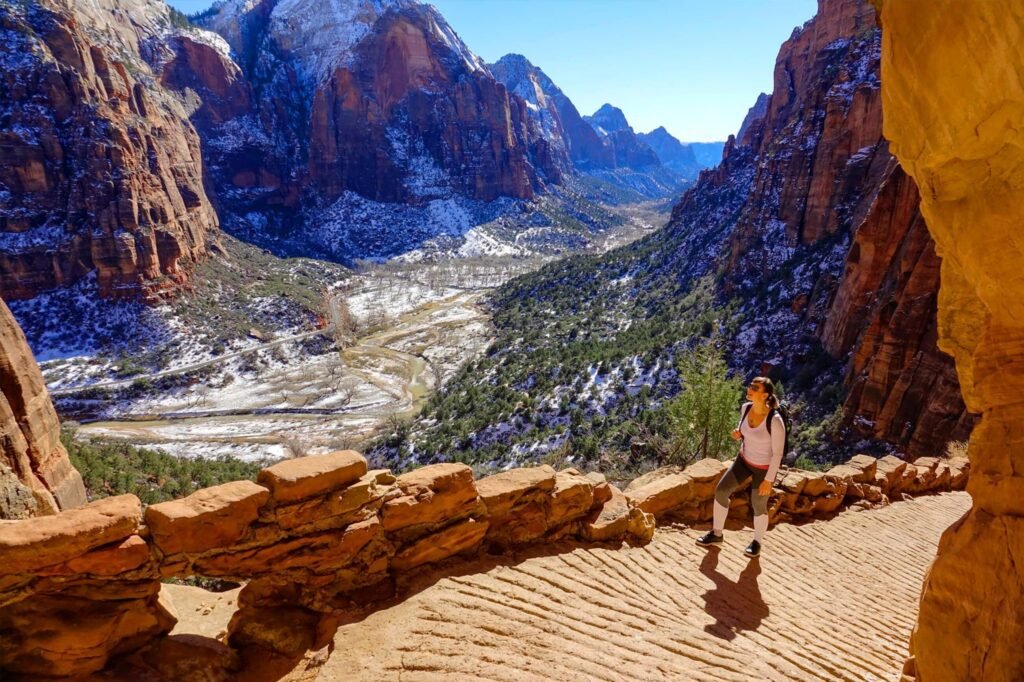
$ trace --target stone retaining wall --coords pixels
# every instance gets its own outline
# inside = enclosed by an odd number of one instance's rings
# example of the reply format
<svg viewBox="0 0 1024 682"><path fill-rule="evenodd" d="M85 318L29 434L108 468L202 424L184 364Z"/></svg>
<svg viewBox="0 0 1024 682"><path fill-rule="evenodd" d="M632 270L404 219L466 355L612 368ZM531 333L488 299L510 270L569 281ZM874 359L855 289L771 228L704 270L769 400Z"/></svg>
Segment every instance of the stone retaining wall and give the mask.
<svg viewBox="0 0 1024 682"><path fill-rule="evenodd" d="M714 488L729 463L705 459L684 469L665 468L633 481L623 493L598 474L541 467L515 469L474 481L470 468L460 464L433 464L396 477L386 470L368 471L364 457L349 450L285 461L261 471L256 482L238 481L200 490L185 498L143 509L132 494L109 498L50 517L0 523L0 670L31 676L83 675L101 670L113 656L141 650L150 667L179 666L166 679L188 677L179 671L182 660L220 666L225 679L252 652L288 659L328 642L339 623L396 594L396 581L454 556L473 557L560 541L647 543L653 536L656 520L694 522L710 521ZM926 457L912 465L892 457L858 456L826 473L790 470L784 474L769 503L773 522L822 517L845 506L869 507L927 491L965 488L967 460L943 461ZM192 576L245 582L225 643L207 640L199 644L165 637L177 621L172 606L160 600L161 579ZM730 517L748 519L747 492L735 494Z"/></svg>

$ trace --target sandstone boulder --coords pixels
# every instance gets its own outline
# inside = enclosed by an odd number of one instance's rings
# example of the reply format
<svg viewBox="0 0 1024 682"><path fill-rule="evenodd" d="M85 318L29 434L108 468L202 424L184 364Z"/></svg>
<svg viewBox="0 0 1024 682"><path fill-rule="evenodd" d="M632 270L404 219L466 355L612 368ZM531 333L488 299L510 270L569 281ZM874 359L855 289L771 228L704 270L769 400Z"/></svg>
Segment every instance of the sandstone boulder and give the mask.
<svg viewBox="0 0 1024 682"><path fill-rule="evenodd" d="M899 490L903 480L903 476L907 466L907 462L899 458L892 455L887 455L880 458L876 461L876 484L880 475L884 477L885 485L883 486L885 490Z"/></svg>
<svg viewBox="0 0 1024 682"><path fill-rule="evenodd" d="M47 517L12 521L0 521L0 575L28 572L70 561L96 548L120 541L138 532L142 515L140 500L132 494L102 499L83 507Z"/></svg>
<svg viewBox="0 0 1024 682"><path fill-rule="evenodd" d="M656 518L694 499L694 488L693 479L685 473L667 475L626 493L631 505L655 516Z"/></svg>
<svg viewBox="0 0 1024 682"><path fill-rule="evenodd" d="M149 597L136 599L114 598L108 599L93 599L65 594L40 594L0 609L0 669L27 675L33 680L40 677L84 675L101 670L113 653L139 647L158 635L169 632L177 621L160 603L158 598L159 582L153 581Z"/></svg>
<svg viewBox="0 0 1024 682"><path fill-rule="evenodd" d="M139 568L152 559L149 544L140 535L133 535L124 540L97 548L58 566L45 569L42 574L55 574L88 575L100 577L112 577Z"/></svg>
<svg viewBox="0 0 1024 682"><path fill-rule="evenodd" d="M604 475L598 472L591 472L585 475L591 482L593 486L594 500L594 505L600 505L612 498L612 488Z"/></svg>
<svg viewBox="0 0 1024 682"><path fill-rule="evenodd" d="M513 469L486 477L477 482L477 488L490 516L496 520L502 519L525 497L538 494L546 495L555 489L556 481L556 471L549 466L545 465L538 467L527 467Z"/></svg>
<svg viewBox="0 0 1024 682"><path fill-rule="evenodd" d="M491 546L502 548L533 542L545 535L551 528L552 498L559 476L550 466L545 466L514 469L483 478L477 483L490 520L487 541ZM570 493L560 513L571 511L573 493L590 484L588 480L584 483L571 474L566 474L563 478L564 484L568 484L564 491Z"/></svg>
<svg viewBox="0 0 1024 682"><path fill-rule="evenodd" d="M547 519L549 527L553 528L582 517L593 507L595 495L592 481L588 478L579 474L568 471L564 471L557 474L554 488L551 493L551 500Z"/></svg>
<svg viewBox="0 0 1024 682"><path fill-rule="evenodd" d="M273 510L273 518L282 530L292 533L307 533L341 526L370 514L375 514L383 503L384 498L394 489L395 477L385 470L375 470L368 473L340 490L335 490L325 495L293 504L279 505Z"/></svg>
<svg viewBox="0 0 1024 682"><path fill-rule="evenodd" d="M280 540L268 545L257 547L245 547L199 556L194 563L194 571L201 575L242 579L262 575L268 575L298 569L320 573L340 569L352 563L360 552L370 543L382 543L384 534L380 520L376 515L351 525L341 531L334 530Z"/></svg>
<svg viewBox="0 0 1024 682"><path fill-rule="evenodd" d="M488 522L470 518L450 526L436 533L426 536L407 546L397 553L390 564L395 571L405 571L424 564L436 562L458 554L473 552L479 547L488 530Z"/></svg>
<svg viewBox="0 0 1024 682"><path fill-rule="evenodd" d="M671 465L656 469L630 481L625 488L624 492L628 493L634 490L645 486L657 480L670 475L682 473L682 467Z"/></svg>
<svg viewBox="0 0 1024 682"><path fill-rule="evenodd" d="M479 500L471 469L463 464L446 463L425 466L397 477L395 496L386 500L382 509L383 529L389 533L412 526L426 526L449 523L479 511Z"/></svg>
<svg viewBox="0 0 1024 682"><path fill-rule="evenodd" d="M257 519L261 507L268 501L270 494L266 488L250 481L236 481L200 490L184 498L149 506L145 516L153 541L163 554L196 553L215 548L228 546L240 540Z"/></svg>
<svg viewBox="0 0 1024 682"><path fill-rule="evenodd" d="M354 482L367 473L367 464L365 458L359 453L349 450L331 452L326 455L305 457L283 461L260 471L256 481L270 490L272 498L279 504L294 502L325 494Z"/></svg>
<svg viewBox="0 0 1024 682"><path fill-rule="evenodd" d="M614 486L610 486L611 497L599 507L590 512L584 521L581 533L584 539L594 542L604 542L616 540L620 540L629 530L631 508L625 495Z"/></svg>
<svg viewBox="0 0 1024 682"><path fill-rule="evenodd" d="M877 459L869 455L859 454L847 461L847 465L861 471L861 475L853 479L859 483L869 483L873 481L877 467Z"/></svg>
<svg viewBox="0 0 1024 682"><path fill-rule="evenodd" d="M229 626L229 644L234 648L243 650L252 647L270 651L289 658L295 658L310 649L314 644L321 616L313 611L297 606L277 606L273 607L241 607L233 616Z"/></svg>
<svg viewBox="0 0 1024 682"><path fill-rule="evenodd" d="M694 497L701 500L713 498L715 489L719 481L728 469L728 465L721 461L711 458L704 458L688 466L683 472L693 480L694 488Z"/></svg>
<svg viewBox="0 0 1024 682"><path fill-rule="evenodd" d="M793 495L799 496L803 491L808 479L806 472L798 471L789 471L784 476L778 485L782 490Z"/></svg>
<svg viewBox="0 0 1024 682"><path fill-rule="evenodd" d="M149 669L155 671L161 680L173 680L183 682L230 682L236 679L241 663L237 652L218 640L196 635L180 634L165 637L157 640L143 652L141 657Z"/></svg>

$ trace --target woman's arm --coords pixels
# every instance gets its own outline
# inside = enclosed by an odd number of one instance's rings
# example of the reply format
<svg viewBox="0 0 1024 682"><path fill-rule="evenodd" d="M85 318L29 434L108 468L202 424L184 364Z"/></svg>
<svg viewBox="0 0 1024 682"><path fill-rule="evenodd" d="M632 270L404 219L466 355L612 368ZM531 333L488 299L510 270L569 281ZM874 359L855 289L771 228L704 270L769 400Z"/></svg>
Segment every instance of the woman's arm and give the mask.
<svg viewBox="0 0 1024 682"><path fill-rule="evenodd" d="M773 416L771 435L772 445L772 459L765 480L774 483L784 453L786 433L785 423L781 415L776 411Z"/></svg>

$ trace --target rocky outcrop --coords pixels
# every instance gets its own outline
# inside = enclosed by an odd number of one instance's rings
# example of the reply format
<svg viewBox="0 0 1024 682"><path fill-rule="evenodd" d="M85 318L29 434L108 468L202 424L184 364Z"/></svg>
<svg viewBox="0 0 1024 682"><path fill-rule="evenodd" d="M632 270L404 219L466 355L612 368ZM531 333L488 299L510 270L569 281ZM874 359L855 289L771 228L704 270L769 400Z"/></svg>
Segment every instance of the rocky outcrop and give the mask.
<svg viewBox="0 0 1024 682"><path fill-rule="evenodd" d="M143 510L137 497L126 495L101 500L82 508L31 521L0 522L0 550L5 558L0 564L0 670L36 678L90 674L103 668L111 655L134 650L171 630L177 620L169 606L160 601L160 580L156 562L147 541L139 534Z"/></svg>
<svg viewBox="0 0 1024 682"><path fill-rule="evenodd" d="M559 181L562 160L531 126L524 103L507 91L463 43L434 8L409 0L348 0L325 7L310 1L279 3L265 0L248 4L226 3L204 21L231 44L253 92L251 110L235 116L231 125L200 125L201 132L211 141L208 157L220 184L242 191L224 192L226 204L238 213L256 208L274 211L330 202L351 191L373 201L420 203L455 192L485 202L501 197L531 198L547 181ZM248 134L240 134L239 127L252 127Z"/></svg>
<svg viewBox="0 0 1024 682"><path fill-rule="evenodd" d="M49 515L85 504L85 491L80 474L72 465L59 438L60 425L40 372L23 333L4 302L0 301L0 419L0 519L19 519L39 515Z"/></svg>
<svg viewBox="0 0 1024 682"><path fill-rule="evenodd" d="M749 144L750 140L746 140L747 134L754 123L762 119L766 116L770 96L765 93L760 93L755 101L755 103L748 111L735 137L738 144Z"/></svg>
<svg viewBox="0 0 1024 682"><path fill-rule="evenodd" d="M656 518L700 524L710 519L714 488L729 463L705 459L686 468L653 472L621 492L598 474L541 467L514 469L474 481L470 468L460 464L433 464L396 477L384 470L371 471L358 453L343 451L324 456L287 460L262 470L257 482L239 481L202 489L185 498L151 506L142 513L138 499L128 494L40 520L0 522L0 671L34 676L96 673L118 655L138 652L119 669L148 670L146 679L181 679L185 659L202 670L205 679L245 678L268 661L292 661L328 643L340 623L360 618L397 594L401 597L430 564L442 574L453 557L478 557L563 541L647 544L653 538ZM965 461L908 462L859 456L827 473L788 471L769 502L773 522L828 517L845 508L868 508L927 491L962 489L968 475ZM172 607L157 597L161 578L192 576L244 581L225 641L165 636L175 623ZM729 515L740 524L750 516L746 495L739 493ZM451 569L464 571L466 564L450 564Z"/></svg>
<svg viewBox="0 0 1024 682"><path fill-rule="evenodd" d="M1012 680L1024 677L1023 637L1024 579L1021 549L1024 545L1024 478L1020 449L1024 434L1022 350L1024 346L1024 275L1019 265L1024 255L1019 236L1024 200L1024 96L1024 59L1018 46L1024 29L1024 10L1017 2L1001 1L978 3L879 2L883 35L882 68L886 134L898 159L922 189L921 211L942 258L938 329L940 346L955 357L963 395L970 410L983 414L970 439L972 509L943 534L935 560L926 576L904 680Z"/></svg>
<svg viewBox="0 0 1024 682"><path fill-rule="evenodd" d="M414 7L384 14L373 27L373 33L357 45L352 65L335 70L313 96L310 126L310 179L330 199L347 189L380 201L404 201L430 190L417 175L434 167L460 192L485 202L501 196L531 198L537 178L527 156L526 107L513 107L506 89L484 69L475 68L455 55L436 26L443 21L433 8ZM394 154L382 156L378 150L395 147Z"/></svg>
<svg viewBox="0 0 1024 682"><path fill-rule="evenodd" d="M572 103L546 75L521 55L508 54L489 66L490 71L496 79L506 87L511 95L518 97L524 104L530 131L531 157L537 159L543 156L547 158L547 166L557 169L558 175L575 172L577 157L584 156L581 160L584 165L588 162L586 149L588 141L577 142L569 136L567 128L563 123L563 116L582 120ZM596 136L591 129L593 147L604 150Z"/></svg>
<svg viewBox="0 0 1024 682"><path fill-rule="evenodd" d="M219 222L204 192L199 140L181 103L153 84L154 72L146 57L159 63L160 51L152 41L169 27L168 9L160 2L125 3L103 0L85 6L60 0L40 0L28 6L5 2L0 8L0 61L4 66L0 80L0 144L5 162L0 167L0 294L7 299L27 298L45 290L67 285L94 271L102 296L155 299L170 295L187 281L190 263L202 258Z"/></svg>
<svg viewBox="0 0 1024 682"><path fill-rule="evenodd" d="M508 88L509 92L522 99L527 105L529 116L536 121L538 128L553 150L553 156L560 157L564 152L573 170L585 171L614 167L614 151L605 145L595 130L586 122L570 99L542 70L531 63L523 55L507 54L489 67L494 76Z"/></svg>

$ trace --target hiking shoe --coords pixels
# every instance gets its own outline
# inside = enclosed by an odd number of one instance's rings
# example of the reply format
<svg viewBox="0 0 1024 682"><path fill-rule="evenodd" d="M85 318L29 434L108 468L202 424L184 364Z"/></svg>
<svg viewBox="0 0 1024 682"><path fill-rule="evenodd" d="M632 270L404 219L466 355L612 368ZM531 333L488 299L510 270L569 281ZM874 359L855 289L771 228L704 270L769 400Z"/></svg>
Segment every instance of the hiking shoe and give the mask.
<svg viewBox="0 0 1024 682"><path fill-rule="evenodd" d="M756 557L759 555L761 548L761 544L756 540L752 540L750 544L745 548L744 553L751 557Z"/></svg>
<svg viewBox="0 0 1024 682"><path fill-rule="evenodd" d="M706 534L700 537L696 541L698 545L707 546L714 544L722 543L724 534L716 534L713 530L709 530Z"/></svg>

